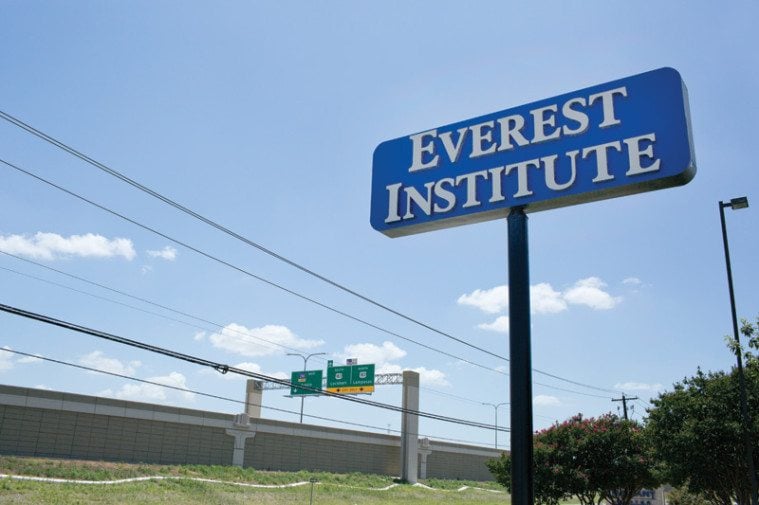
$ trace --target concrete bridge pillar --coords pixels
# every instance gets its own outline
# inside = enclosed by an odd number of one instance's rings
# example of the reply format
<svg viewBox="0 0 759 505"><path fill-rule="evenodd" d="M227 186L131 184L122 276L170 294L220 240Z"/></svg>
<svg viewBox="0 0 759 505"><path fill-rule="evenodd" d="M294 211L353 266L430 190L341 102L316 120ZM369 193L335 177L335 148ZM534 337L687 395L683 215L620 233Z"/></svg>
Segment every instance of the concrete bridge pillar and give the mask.
<svg viewBox="0 0 759 505"><path fill-rule="evenodd" d="M248 379L247 381L245 403L245 412L249 418L256 419L261 418L261 411L263 388L264 383L265 382L253 379Z"/></svg>
<svg viewBox="0 0 759 505"><path fill-rule="evenodd" d="M413 484L417 483L418 479L418 433L419 419L417 413L402 412L401 435L401 479ZM419 411L419 373L412 371L403 371L403 380L402 407L415 412Z"/></svg>

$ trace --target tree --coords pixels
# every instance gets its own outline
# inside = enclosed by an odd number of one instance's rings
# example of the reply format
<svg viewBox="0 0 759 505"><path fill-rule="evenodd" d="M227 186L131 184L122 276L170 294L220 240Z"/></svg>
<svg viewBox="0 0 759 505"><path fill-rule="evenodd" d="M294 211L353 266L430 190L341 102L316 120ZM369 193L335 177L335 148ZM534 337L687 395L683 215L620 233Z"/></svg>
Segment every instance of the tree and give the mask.
<svg viewBox="0 0 759 505"><path fill-rule="evenodd" d="M598 505L604 500L616 505L628 505L633 497L644 487L654 487L658 484L654 464L648 442L640 425L632 421L622 420L611 414L595 419L585 419L579 414L562 423L555 425L538 433L534 438L534 460L533 473L535 500L542 505L556 505L562 500L575 495L583 505ZM490 462L489 467L499 483L511 490L510 455L503 454L501 458Z"/></svg>
<svg viewBox="0 0 759 505"><path fill-rule="evenodd" d="M667 503L670 505L710 505L709 501L705 499L702 495L690 493L686 488L674 488L667 496Z"/></svg>
<svg viewBox="0 0 759 505"><path fill-rule="evenodd" d="M660 394L658 398L652 401L654 408L649 411L647 430L658 457L665 463L667 480L673 485L686 487L690 493L701 494L713 505L729 505L734 502L744 505L750 503L750 483L746 477L748 472L745 462L745 449L742 434L737 371L733 369L730 373L720 372L705 373L699 369L695 375L676 384L673 391ZM753 415L751 425L755 466L759 467L759 359L748 352L746 356L745 375L749 410ZM759 348L756 328L744 320L741 330L748 340L750 350Z"/></svg>

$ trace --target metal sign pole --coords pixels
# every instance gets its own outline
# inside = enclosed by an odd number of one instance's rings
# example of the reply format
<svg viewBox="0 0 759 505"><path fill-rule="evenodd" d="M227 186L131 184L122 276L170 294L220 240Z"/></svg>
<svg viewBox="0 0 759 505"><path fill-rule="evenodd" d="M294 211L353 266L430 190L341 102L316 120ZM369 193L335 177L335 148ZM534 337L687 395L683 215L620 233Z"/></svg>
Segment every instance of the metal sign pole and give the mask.
<svg viewBox="0 0 759 505"><path fill-rule="evenodd" d="M532 475L533 443L531 359L530 298L527 218L522 207L511 209L508 219L509 320L509 330L511 429L511 451L512 505L533 505L533 482Z"/></svg>

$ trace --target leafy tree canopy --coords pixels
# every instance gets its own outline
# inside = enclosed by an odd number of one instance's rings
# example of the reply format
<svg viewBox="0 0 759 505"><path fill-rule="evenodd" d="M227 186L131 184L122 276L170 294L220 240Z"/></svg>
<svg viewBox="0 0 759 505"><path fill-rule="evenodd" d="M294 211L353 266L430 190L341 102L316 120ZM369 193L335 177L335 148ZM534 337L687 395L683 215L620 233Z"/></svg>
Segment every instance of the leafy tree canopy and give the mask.
<svg viewBox="0 0 759 505"><path fill-rule="evenodd" d="M566 421L539 432L534 438L534 490L536 503L543 505L556 505L562 500L575 496L585 505L595 505L607 500L614 505L627 505L643 487L655 487L658 483L655 473L655 466L646 438L640 425L632 421L623 420L611 414L600 417L585 419L579 414ZM511 491L511 455L503 454L500 459L491 461L488 466L499 482Z"/></svg>
<svg viewBox="0 0 759 505"><path fill-rule="evenodd" d="M739 396L739 382L736 369L730 372L704 372L699 369L695 375L675 384L673 391L660 394L653 402L654 408L649 411L647 430L656 455L666 466L666 480L676 486L685 486L689 492L701 495L714 505L746 504L750 503L750 489L741 424ZM745 372L749 411L752 415L752 432L755 467L759 466L759 358L754 351L759 350L759 334L757 326L744 320L741 331L748 341L749 352L742 350L746 361ZM731 342L731 349L735 352L736 348Z"/></svg>

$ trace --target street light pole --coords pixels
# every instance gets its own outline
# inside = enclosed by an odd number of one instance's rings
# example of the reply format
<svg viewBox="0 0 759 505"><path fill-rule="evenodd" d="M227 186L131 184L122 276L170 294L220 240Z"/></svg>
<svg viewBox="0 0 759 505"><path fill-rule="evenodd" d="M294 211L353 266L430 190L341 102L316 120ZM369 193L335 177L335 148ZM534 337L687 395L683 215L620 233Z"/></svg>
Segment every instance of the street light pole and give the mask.
<svg viewBox="0 0 759 505"><path fill-rule="evenodd" d="M495 415L495 449L499 448L497 444L498 440L498 416L497 412L499 407L504 405L508 405L508 403L507 402L503 402L498 404L495 404L484 402L481 404L488 406L490 406L494 407Z"/></svg>
<svg viewBox="0 0 759 505"><path fill-rule="evenodd" d="M751 488L751 499L752 505L758 505L757 479L753 459L753 445L750 416L748 410L745 377L742 360L737 318L733 283L724 209L728 207L736 210L748 207L748 197L733 198L728 202L719 201L719 207L725 256L732 317L733 333L736 344L737 369L739 380L739 388L741 419L741 425L745 447L745 454Z"/></svg>
<svg viewBox="0 0 759 505"><path fill-rule="evenodd" d="M314 356L321 355L325 355L328 353L320 352L318 353L313 353L305 355L298 353L287 353L287 356L296 356L300 357L304 360L303 371L307 371L307 365L308 359ZM302 425L303 419L304 401L305 397L301 396L300 421L299 421Z"/></svg>

